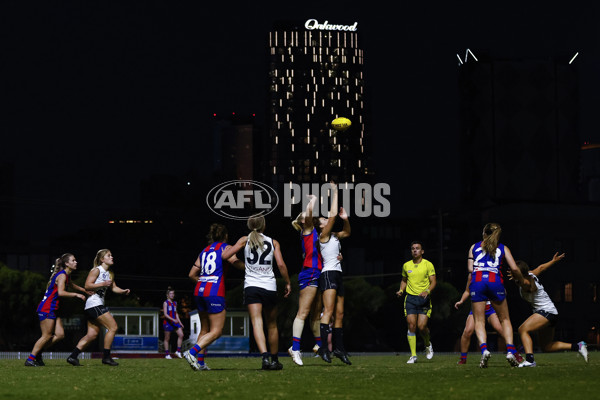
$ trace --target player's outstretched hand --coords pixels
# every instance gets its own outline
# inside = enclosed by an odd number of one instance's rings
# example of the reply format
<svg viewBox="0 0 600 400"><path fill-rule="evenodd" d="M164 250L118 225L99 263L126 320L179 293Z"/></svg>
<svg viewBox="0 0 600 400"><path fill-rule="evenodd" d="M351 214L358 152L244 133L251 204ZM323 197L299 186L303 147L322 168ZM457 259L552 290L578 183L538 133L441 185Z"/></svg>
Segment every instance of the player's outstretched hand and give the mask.
<svg viewBox="0 0 600 400"><path fill-rule="evenodd" d="M346 220L348 219L348 215L346 211L345 211L343 207L341 207L339 212L339 216L342 220Z"/></svg>

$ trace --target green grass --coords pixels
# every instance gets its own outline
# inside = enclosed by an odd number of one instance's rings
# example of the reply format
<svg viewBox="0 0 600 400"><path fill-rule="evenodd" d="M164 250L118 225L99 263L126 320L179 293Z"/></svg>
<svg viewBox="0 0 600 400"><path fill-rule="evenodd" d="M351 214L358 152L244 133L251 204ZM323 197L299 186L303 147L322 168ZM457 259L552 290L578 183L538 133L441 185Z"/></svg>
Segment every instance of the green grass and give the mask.
<svg viewBox="0 0 600 400"><path fill-rule="evenodd" d="M0 399L104 399L238 399L242 400L295 398L302 399L462 399L517 399L521 400L554 398L581 399L594 399L600 396L600 357L592 351L588 365L574 353L540 354L536 356L537 368L510 368L502 354L493 354L488 369L478 369L478 355L471 352L467 365L456 366L458 355L436 355L430 362L421 356L417 364L406 365L407 355L393 356L352 356L353 366L346 366L336 359L329 365L316 358L304 358L304 367L295 366L289 357L280 358L285 368L281 371L260 371L260 358L206 358L212 371L193 372L185 360L143 359L120 359L118 367L103 366L98 359L82 360L83 367L72 367L63 360L46 360L46 367L26 368L23 360L0 360Z"/></svg>

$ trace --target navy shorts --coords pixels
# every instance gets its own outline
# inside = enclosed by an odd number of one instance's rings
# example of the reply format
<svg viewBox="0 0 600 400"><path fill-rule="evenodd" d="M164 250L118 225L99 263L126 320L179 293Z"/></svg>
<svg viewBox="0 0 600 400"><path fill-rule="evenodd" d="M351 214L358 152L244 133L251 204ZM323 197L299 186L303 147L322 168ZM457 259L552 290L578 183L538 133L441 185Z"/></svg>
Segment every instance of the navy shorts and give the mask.
<svg viewBox="0 0 600 400"><path fill-rule="evenodd" d="M263 288L249 286L251 287L244 288L244 304L246 305L259 303L267 307L275 307L277 303L277 291L270 291Z"/></svg>
<svg viewBox="0 0 600 400"><path fill-rule="evenodd" d="M550 323L550 327L555 327L558 321L558 315L553 313L548 312L543 310L539 310L534 313L536 313L542 316L547 319Z"/></svg>
<svg viewBox="0 0 600 400"><path fill-rule="evenodd" d="M336 290L336 295L342 297L344 296L343 276L341 271L326 271L321 273L319 280L319 291L323 292L327 290L332 289Z"/></svg>
<svg viewBox="0 0 600 400"><path fill-rule="evenodd" d="M54 311L51 311L47 313L43 312L38 312L39 321L42 321L46 319L51 319L55 320L57 317Z"/></svg>
<svg viewBox="0 0 600 400"><path fill-rule="evenodd" d="M178 323L173 323L165 319L164 321L163 319L163 330L167 332L171 332L181 328L181 325Z"/></svg>
<svg viewBox="0 0 600 400"><path fill-rule="evenodd" d="M106 313L109 312L108 308L105 306L98 306L87 309L85 309L84 312L86 316L89 320L94 320Z"/></svg>
<svg viewBox="0 0 600 400"><path fill-rule="evenodd" d="M405 306L405 315L418 314L423 314L430 318L431 312L431 304L430 295L425 298L416 295L406 294L404 306Z"/></svg>
<svg viewBox="0 0 600 400"><path fill-rule="evenodd" d="M298 279L299 285L299 289L301 290L307 287L319 287L319 278L322 272L317 268L304 268L299 274Z"/></svg>
<svg viewBox="0 0 600 400"><path fill-rule="evenodd" d="M211 296L205 297L199 296L195 296L195 301L199 312L206 312L210 314L218 314L226 309L226 304L224 296Z"/></svg>
<svg viewBox="0 0 600 400"><path fill-rule="evenodd" d="M501 302L506 298L506 292L504 287L502 283L498 281L496 282L481 281L479 282L471 282L470 286L469 288L472 302L476 302L487 301L487 300Z"/></svg>

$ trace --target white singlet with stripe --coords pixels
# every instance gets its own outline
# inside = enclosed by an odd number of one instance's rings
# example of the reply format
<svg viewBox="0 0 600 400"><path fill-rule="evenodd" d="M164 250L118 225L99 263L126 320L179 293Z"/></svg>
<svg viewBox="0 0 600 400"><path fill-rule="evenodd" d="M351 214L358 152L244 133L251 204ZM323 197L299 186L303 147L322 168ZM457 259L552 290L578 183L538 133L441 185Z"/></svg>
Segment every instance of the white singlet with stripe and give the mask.
<svg viewBox="0 0 600 400"><path fill-rule="evenodd" d="M531 304L533 308L533 313L541 310L554 314L558 315L558 312L554 304L544 289L543 285L539 281L538 277L533 274L534 273L529 272L529 274L533 279L537 288L535 292L532 293L528 292L524 292L520 287L519 290L522 298Z"/></svg>
<svg viewBox="0 0 600 400"><path fill-rule="evenodd" d="M244 250L245 266L245 273L244 288L249 287L259 287L271 291L277 291L275 276L273 270L274 246L273 239L263 234L260 234L263 241L263 249L251 249L249 240L247 242Z"/></svg>
<svg viewBox="0 0 600 400"><path fill-rule="evenodd" d="M104 305L104 300L106 292L108 289L108 287L100 287L102 288L96 289L95 293L87 298L85 305L85 309L89 309L95 307ZM96 284L111 280L110 273L101 266L96 266L99 270L99 274L97 278L94 283Z"/></svg>
<svg viewBox="0 0 600 400"><path fill-rule="evenodd" d="M341 252L341 245L339 239L333 234L331 234L328 242L325 243L319 242L321 255L323 260L323 267L321 272L332 271L337 271L342 272L342 269L340 261L338 257Z"/></svg>

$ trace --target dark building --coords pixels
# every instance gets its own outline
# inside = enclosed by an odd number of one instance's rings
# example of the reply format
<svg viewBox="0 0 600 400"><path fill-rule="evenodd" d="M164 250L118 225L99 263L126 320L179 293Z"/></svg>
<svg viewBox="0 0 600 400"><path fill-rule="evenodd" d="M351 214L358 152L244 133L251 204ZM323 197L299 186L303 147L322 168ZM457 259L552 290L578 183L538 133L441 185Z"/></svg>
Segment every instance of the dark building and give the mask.
<svg viewBox="0 0 600 400"><path fill-rule="evenodd" d="M584 197L587 201L596 203L600 202L600 144L584 143L581 149L581 184Z"/></svg>
<svg viewBox="0 0 600 400"><path fill-rule="evenodd" d="M326 182L332 180L339 182L361 182L370 172L366 149L369 143L369 134L365 104L364 52L359 43L359 26L356 21L346 25L334 25L327 22L321 23L313 20L275 23L269 37L268 123L267 127L270 152L269 174L267 181L280 188L283 182ZM352 126L344 131L336 131L331 126L331 121L338 117L345 117L351 120Z"/></svg>
<svg viewBox="0 0 600 400"><path fill-rule="evenodd" d="M3 221L0 225L0 240L5 241L12 238L14 233L15 213L15 177L14 164L7 162L0 162L0 221Z"/></svg>
<svg viewBox="0 0 600 400"><path fill-rule="evenodd" d="M550 260L555 252L566 253L566 259L542 275L541 281L558 308L561 318L556 328L557 339L566 341L589 340L597 344L597 331L600 326L598 292L600 280L597 268L599 260L597 227L600 222L600 209L597 204L599 171L596 145L579 145L578 121L579 97L577 68L567 60L558 58L506 60L479 55L478 60L472 59L459 66L462 191L464 204L472 210L464 214L470 220L467 244L480 240L482 225L488 222L499 222L503 229L501 241L509 246L515 258L526 261L532 268ZM530 307L521 299L514 284L507 283L512 322L517 326L530 315Z"/></svg>
<svg viewBox="0 0 600 400"><path fill-rule="evenodd" d="M215 156L214 171L218 171L222 178L226 180L236 179L239 180L251 180L255 179L255 169L261 167L255 164L260 162L260 147L256 146L254 142L260 139L259 129L255 122L255 117L238 117L233 115L228 118L218 118L213 124L214 152Z"/></svg>
<svg viewBox="0 0 600 400"><path fill-rule="evenodd" d="M576 67L565 60L555 59L533 60L507 60L480 56L476 62L472 59L459 67L461 156L464 199L473 204L489 201L531 201L556 202L575 201L580 199L579 180L579 142L577 130L578 112L578 84Z"/></svg>

